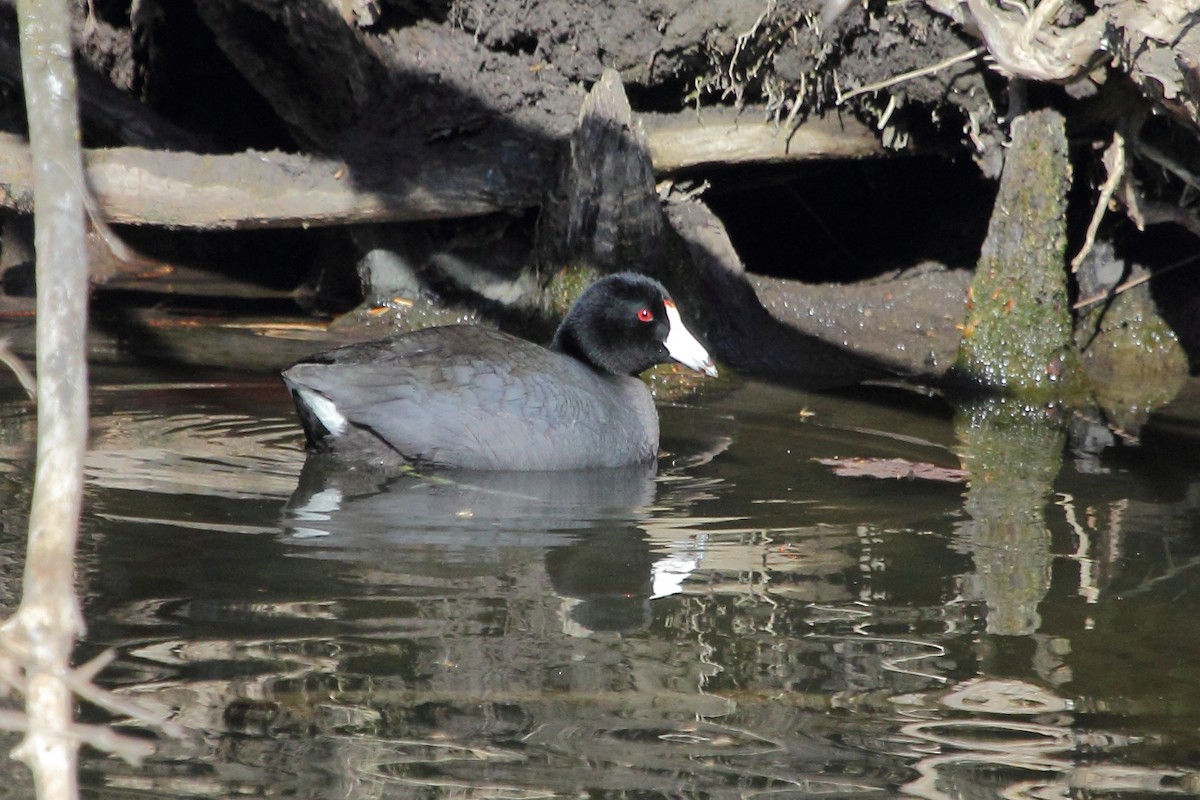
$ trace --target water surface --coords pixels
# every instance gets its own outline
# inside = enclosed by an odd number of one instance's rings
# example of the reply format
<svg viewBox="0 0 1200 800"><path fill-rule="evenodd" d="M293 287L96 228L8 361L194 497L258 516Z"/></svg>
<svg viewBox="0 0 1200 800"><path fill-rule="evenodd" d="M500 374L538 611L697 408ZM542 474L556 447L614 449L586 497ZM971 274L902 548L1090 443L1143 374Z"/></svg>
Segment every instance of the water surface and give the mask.
<svg viewBox="0 0 1200 800"><path fill-rule="evenodd" d="M1143 797L1200 793L1200 544L1196 537L1200 483L1198 385L1136 430L997 403L956 411L939 399L888 387L819 395L756 382L662 408L664 455L655 467L544 475L451 474L391 479L306 458L286 394L272 378L100 373L95 380L80 577L89 629L81 658L112 646L120 656L102 680L121 694L168 712L188 730L139 768L87 751L84 779L93 797L894 797ZM0 407L0 489L8 494L0 553L7 563L2 599L11 606L23 543L33 421L27 404L13 394ZM816 459L891 459L970 471L970 482L840 477Z"/></svg>

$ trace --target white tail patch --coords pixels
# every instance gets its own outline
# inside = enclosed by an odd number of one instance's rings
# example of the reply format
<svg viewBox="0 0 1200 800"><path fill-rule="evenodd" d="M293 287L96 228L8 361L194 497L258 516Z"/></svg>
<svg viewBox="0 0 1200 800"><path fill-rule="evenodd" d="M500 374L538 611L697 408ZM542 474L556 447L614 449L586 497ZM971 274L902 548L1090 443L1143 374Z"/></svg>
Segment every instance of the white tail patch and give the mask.
<svg viewBox="0 0 1200 800"><path fill-rule="evenodd" d="M303 404L317 419L331 435L340 436L346 429L348 422L332 401L320 394L304 388L298 388L298 393Z"/></svg>

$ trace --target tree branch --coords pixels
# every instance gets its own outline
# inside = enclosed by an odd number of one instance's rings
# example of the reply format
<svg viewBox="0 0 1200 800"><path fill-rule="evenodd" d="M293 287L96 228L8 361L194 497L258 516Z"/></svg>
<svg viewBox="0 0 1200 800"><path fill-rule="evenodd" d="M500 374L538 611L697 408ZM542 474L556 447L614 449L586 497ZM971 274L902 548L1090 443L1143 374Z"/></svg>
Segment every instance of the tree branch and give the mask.
<svg viewBox="0 0 1200 800"><path fill-rule="evenodd" d="M88 280L84 233L83 174L69 10L67 0L21 0L18 5L22 65L32 156L33 193L38 212L35 218L38 404L37 460L21 602L16 614L3 625L3 633L28 657L22 661L28 726L24 740L13 755L30 765L39 797L69 800L78 796L76 768L78 743L73 731L73 693L63 677L69 671L74 642L84 627L74 587L74 558L82 494L83 469L87 432L87 377L85 356Z"/></svg>

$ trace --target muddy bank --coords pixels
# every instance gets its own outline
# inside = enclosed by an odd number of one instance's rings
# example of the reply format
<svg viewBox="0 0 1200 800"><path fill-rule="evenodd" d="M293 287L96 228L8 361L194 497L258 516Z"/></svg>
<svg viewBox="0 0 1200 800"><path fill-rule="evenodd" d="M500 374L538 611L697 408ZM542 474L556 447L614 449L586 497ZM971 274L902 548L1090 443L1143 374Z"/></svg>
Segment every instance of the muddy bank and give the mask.
<svg viewBox="0 0 1200 800"><path fill-rule="evenodd" d="M931 263L850 285L834 283L805 284L785 279L755 276L751 280L756 293L772 316L809 336L822 339L876 361L902 375L941 375L952 365L959 345L971 273L966 270L952 270L941 264Z"/></svg>

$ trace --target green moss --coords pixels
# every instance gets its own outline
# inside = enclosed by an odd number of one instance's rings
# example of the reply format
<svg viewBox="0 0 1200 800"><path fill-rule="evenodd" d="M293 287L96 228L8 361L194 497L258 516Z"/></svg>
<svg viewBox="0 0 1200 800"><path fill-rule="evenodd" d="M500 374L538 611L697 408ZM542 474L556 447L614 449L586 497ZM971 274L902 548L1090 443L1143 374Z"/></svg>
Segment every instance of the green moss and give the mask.
<svg viewBox="0 0 1200 800"><path fill-rule="evenodd" d="M542 303L547 314L557 319L561 319L586 288L605 274L592 266L578 265L568 265L554 273L543 288Z"/></svg>
<svg viewBox="0 0 1200 800"><path fill-rule="evenodd" d="M1095 400L1117 424L1137 427L1134 422L1148 411L1169 402L1180 391L1189 374L1188 359L1175 334L1158 313L1146 284L1117 296L1110 304L1094 306L1079 319L1076 336L1084 369L1095 388Z"/></svg>
<svg viewBox="0 0 1200 800"><path fill-rule="evenodd" d="M988 231L972 285L968 310L955 369L957 375L973 383L997 388L1028 399L1080 397L1086 385L1074 349L1065 271L1066 231L1066 196L1071 178L1062 116L1050 111L1030 113L1013 124L1013 138Z"/></svg>

